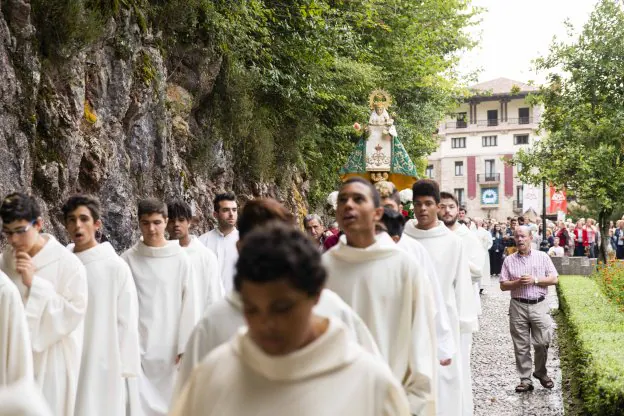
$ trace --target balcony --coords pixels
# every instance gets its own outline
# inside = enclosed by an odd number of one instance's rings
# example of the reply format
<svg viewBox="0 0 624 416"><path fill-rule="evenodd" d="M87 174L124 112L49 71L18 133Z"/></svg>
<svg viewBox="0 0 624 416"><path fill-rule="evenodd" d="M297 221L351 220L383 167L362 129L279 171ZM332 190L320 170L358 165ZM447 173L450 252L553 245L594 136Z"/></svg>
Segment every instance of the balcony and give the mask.
<svg viewBox="0 0 624 416"><path fill-rule="evenodd" d="M515 200L513 202L513 211L517 213L521 213L523 208L523 201Z"/></svg>
<svg viewBox="0 0 624 416"><path fill-rule="evenodd" d="M529 117L521 117L517 118L509 118L505 121L500 119L483 119L470 123L464 120L460 120L445 122L442 125L445 130L453 131L456 130L463 131L467 130L471 132L474 131L493 131L501 129L515 129L536 128L536 124L538 124L540 120L539 118Z"/></svg>
<svg viewBox="0 0 624 416"><path fill-rule="evenodd" d="M477 182L485 184L486 183L496 183L500 182L500 173L487 173L485 174L478 174L477 177Z"/></svg>

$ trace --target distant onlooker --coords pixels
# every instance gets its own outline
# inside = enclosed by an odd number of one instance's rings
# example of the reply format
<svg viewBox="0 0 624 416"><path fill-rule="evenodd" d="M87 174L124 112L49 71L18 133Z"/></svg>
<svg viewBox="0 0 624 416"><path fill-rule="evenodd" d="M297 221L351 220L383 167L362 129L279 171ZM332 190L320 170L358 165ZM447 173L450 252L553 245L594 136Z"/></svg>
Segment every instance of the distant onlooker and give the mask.
<svg viewBox="0 0 624 416"><path fill-rule="evenodd" d="M564 257L564 248L559 245L560 241L558 237L554 237L554 244L548 251L548 255L551 257Z"/></svg>

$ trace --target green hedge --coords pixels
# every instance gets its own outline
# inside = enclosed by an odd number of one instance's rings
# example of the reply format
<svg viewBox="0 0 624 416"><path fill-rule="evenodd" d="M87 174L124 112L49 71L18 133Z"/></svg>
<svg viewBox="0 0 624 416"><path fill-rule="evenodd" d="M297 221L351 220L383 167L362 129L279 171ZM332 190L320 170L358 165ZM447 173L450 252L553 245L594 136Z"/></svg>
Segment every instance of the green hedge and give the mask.
<svg viewBox="0 0 624 416"><path fill-rule="evenodd" d="M564 366L569 372L566 376L570 378L572 394L577 400L581 408L578 414L598 416L599 415L624 415L624 314L605 297L598 284L593 279L580 276L561 276L557 290L560 301L560 308L563 313L563 328L561 328L561 340L566 344L562 347Z"/></svg>

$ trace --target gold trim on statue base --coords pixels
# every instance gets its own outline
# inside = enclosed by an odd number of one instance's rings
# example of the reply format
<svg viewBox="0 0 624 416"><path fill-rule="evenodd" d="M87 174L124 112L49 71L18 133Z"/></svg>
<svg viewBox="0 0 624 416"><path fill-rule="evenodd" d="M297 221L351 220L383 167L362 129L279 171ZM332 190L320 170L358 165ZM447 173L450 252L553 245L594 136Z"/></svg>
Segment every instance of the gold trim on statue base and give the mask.
<svg viewBox="0 0 624 416"><path fill-rule="evenodd" d="M389 172L385 171L386 172L370 172L370 177L372 182L374 183L382 181L387 181L389 176Z"/></svg>
<svg viewBox="0 0 624 416"><path fill-rule="evenodd" d="M417 178L405 175L389 173L386 180L393 183L399 191L406 189L411 189L413 184L417 181ZM343 182L353 177L360 177L374 184L376 182L372 181L371 174L378 172L365 173L351 173L342 175L341 179Z"/></svg>

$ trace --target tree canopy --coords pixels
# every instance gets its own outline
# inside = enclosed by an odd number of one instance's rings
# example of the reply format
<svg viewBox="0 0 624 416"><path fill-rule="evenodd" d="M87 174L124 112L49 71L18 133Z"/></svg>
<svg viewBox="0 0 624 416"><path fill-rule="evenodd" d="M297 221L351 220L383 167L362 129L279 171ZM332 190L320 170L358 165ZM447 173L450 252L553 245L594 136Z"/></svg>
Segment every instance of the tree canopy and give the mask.
<svg viewBox="0 0 624 416"><path fill-rule="evenodd" d="M537 69L549 71L549 80L533 98L534 104L544 104L540 128L546 132L546 136L529 150L518 152L512 163L522 163L521 180L530 183L551 182L559 187L567 187L582 201L593 200L600 208L599 215L603 226L615 207L620 206L624 197L624 12L618 2L611 0L602 0L598 4L576 39L569 43L553 42L549 55L536 61Z"/></svg>
<svg viewBox="0 0 624 416"><path fill-rule="evenodd" d="M374 88L383 88L393 94L399 135L413 159L423 157L435 149L433 137L439 120L454 107L461 90L461 80L456 71L460 52L475 45L465 29L475 23L479 10L470 6L469 0L168 0L33 0L34 14L39 23L42 54L51 56L64 49L58 43L66 43L65 50L72 50L93 40L97 25L119 15L121 9L130 10L143 31L152 31L168 62L169 71L175 71L178 62L214 62L217 56L223 62L212 96L195 113L210 126L210 137L198 137L198 150L208 141L221 140L234 156L237 164L245 169L252 180L279 180L282 166L296 164L312 184L310 198L312 203L320 201L338 183L338 170L354 145L353 122L368 120L367 95Z"/></svg>

